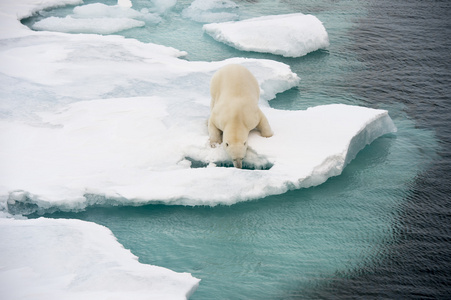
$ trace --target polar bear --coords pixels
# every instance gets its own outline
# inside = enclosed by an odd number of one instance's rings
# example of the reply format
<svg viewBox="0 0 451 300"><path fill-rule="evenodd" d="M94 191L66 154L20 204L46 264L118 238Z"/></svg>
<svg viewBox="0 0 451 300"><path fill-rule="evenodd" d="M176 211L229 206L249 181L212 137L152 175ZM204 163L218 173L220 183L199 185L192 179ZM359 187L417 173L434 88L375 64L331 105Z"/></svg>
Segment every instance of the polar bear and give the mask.
<svg viewBox="0 0 451 300"><path fill-rule="evenodd" d="M232 64L221 68L212 77L210 86L211 100L211 113L208 122L208 129L210 140L210 144L213 148L218 144L223 143L223 146L228 154L232 159L233 163L236 168L242 168L242 162L247 150L247 142L250 131L257 127L263 137L271 137L273 133L267 119L258 106L260 91L258 83L256 79L249 70L242 66L236 64Z"/></svg>

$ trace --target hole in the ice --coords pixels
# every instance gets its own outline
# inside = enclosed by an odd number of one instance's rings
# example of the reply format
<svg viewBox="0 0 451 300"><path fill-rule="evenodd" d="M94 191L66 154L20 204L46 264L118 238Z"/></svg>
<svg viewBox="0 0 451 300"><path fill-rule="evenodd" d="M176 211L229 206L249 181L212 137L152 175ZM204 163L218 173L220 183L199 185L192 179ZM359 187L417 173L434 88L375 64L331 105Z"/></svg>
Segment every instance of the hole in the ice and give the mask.
<svg viewBox="0 0 451 300"><path fill-rule="evenodd" d="M267 161L256 163L252 163L248 161L244 160L243 162L242 169L251 170L268 170L272 168L273 164ZM183 158L191 163L190 167L193 168L205 168L209 166L209 163L202 161L189 157L187 157ZM234 167L232 161L218 161L213 164L217 167L221 167L232 168Z"/></svg>
<svg viewBox="0 0 451 300"><path fill-rule="evenodd" d="M38 205L34 203L30 203L32 202L27 198L24 198L23 201L15 201L11 199L10 198L7 202L7 209L10 214L17 215L21 214L22 215L28 215L37 212L39 209Z"/></svg>

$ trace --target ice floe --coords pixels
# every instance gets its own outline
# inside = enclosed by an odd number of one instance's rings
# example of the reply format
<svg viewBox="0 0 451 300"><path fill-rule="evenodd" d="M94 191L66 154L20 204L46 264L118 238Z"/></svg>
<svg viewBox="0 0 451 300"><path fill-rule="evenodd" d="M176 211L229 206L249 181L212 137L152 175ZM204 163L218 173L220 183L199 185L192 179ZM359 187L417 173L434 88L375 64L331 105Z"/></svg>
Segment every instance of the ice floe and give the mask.
<svg viewBox="0 0 451 300"><path fill-rule="evenodd" d="M118 0L117 5L122 7L131 8L133 4L132 4L131 0Z"/></svg>
<svg viewBox="0 0 451 300"><path fill-rule="evenodd" d="M242 201L283 193L290 189L321 184L328 178L339 174L355 153L379 136L394 131L394 126L386 111L340 105L311 108L306 111L281 111L270 108L267 103L277 94L298 85L299 78L284 64L276 61L238 58L217 62L191 62L179 59L184 53L175 49L112 36L56 34L36 32L29 37L1 45L0 50L2 80L6 87L3 92L2 114L10 117L0 119L0 141L2 145L0 160L0 194L11 210L23 208L23 202L32 210L58 209L78 210L94 204L111 205L133 205L157 202L170 204L203 205L231 204ZM261 89L261 104L275 132L273 137L265 140L253 132L249 142L250 150L244 162L251 171L222 167L228 164L223 148L209 148L206 126L209 110L209 83L212 73L227 63L239 63L249 68L259 82ZM25 121L20 116L30 118Z"/></svg>
<svg viewBox="0 0 451 300"><path fill-rule="evenodd" d="M36 30L64 32L69 33L87 33L110 34L137 27L142 27L149 23L159 23L162 19L157 13L153 13L146 9L139 11L134 10L126 2L111 6L100 3L87 4L89 5L78 6L73 9L73 14L63 17L47 17L33 24L32 28Z"/></svg>
<svg viewBox="0 0 451 300"><path fill-rule="evenodd" d="M222 42L239 50L270 53L287 57L299 57L320 49L326 49L329 45L329 40L327 32L321 21L313 15L305 15L300 13L282 15L266 16L249 19L242 21L206 24L203 27L204 31L213 37L217 41Z"/></svg>
<svg viewBox="0 0 451 300"><path fill-rule="evenodd" d="M145 26L145 22L137 20L124 18L94 18L84 19L74 18L70 16L66 16L65 18L53 17L49 17L38 22L33 25L33 29L38 30L43 30L73 33L88 33L109 34L133 28Z"/></svg>
<svg viewBox="0 0 451 300"><path fill-rule="evenodd" d="M209 112L206 95L203 103L195 99L166 98L158 97L125 98L77 102L56 113L40 114L45 125L39 127L13 122L0 122L2 153L0 164L2 169L1 184L1 194L9 194L8 203L11 209L22 203L37 205L36 209L48 209L55 207L65 210L82 209L89 205L98 204L109 205L113 204L133 205L157 202L172 204L200 205L232 204L237 202L285 192L290 189L322 184L329 177L339 175L356 153L379 136L394 131L394 126L386 111L346 105L332 105L315 107L304 111L282 111L266 107L262 107L275 133L272 138L263 138L253 131L249 139L250 150L243 163L255 171L212 166L227 164L227 156L222 148L209 147L206 123ZM192 161L205 163L206 168L191 168Z"/></svg>
<svg viewBox="0 0 451 300"><path fill-rule="evenodd" d="M0 293L3 299L121 299L187 299L196 289L200 280L193 277L188 273L179 273L160 267L138 263L138 258L118 243L110 230L103 226L94 223L77 220L40 218L31 220L20 220L9 218L0 218L0 236L2 240L0 244Z"/></svg>

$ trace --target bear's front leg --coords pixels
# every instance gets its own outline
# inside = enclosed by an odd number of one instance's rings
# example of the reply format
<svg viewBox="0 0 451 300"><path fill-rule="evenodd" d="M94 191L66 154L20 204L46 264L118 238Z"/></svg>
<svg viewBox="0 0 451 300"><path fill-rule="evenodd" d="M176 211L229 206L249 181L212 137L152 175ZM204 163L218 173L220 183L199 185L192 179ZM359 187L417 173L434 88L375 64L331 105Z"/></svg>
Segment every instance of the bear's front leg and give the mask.
<svg viewBox="0 0 451 300"><path fill-rule="evenodd" d="M211 120L211 117L208 122L208 130L209 134L210 142L211 147L216 147L216 144L221 144L222 142L222 131L217 128Z"/></svg>

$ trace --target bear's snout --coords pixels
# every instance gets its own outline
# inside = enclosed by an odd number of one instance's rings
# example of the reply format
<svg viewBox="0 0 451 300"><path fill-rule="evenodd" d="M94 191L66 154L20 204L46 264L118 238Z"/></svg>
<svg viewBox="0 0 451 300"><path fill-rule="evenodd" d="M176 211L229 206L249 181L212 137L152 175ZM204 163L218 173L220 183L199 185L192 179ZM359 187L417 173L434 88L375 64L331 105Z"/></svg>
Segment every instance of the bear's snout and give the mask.
<svg viewBox="0 0 451 300"><path fill-rule="evenodd" d="M242 167L242 159L233 159L233 163L234 167L241 169Z"/></svg>

